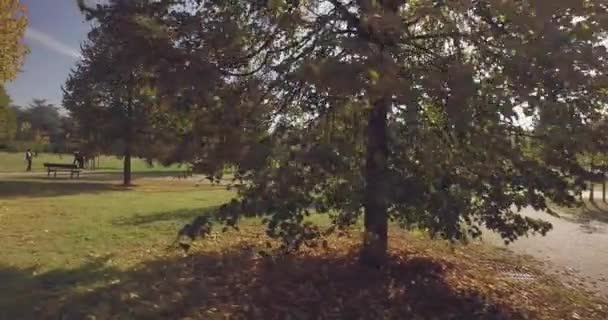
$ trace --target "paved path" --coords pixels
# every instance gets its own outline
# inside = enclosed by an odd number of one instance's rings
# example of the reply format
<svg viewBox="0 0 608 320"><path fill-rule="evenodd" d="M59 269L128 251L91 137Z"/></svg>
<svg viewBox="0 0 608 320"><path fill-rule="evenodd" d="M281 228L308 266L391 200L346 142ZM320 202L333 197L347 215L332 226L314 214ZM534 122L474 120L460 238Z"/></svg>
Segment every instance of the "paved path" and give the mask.
<svg viewBox="0 0 608 320"><path fill-rule="evenodd" d="M535 218L540 218L553 224L553 229L544 237L539 235L520 239L507 247L515 252L530 255L541 261L549 262L551 271L562 273L573 273L578 277L584 278L586 285L603 296L608 297L608 223L592 220L582 221L564 217L559 218L529 208L522 210L521 214ZM496 235L488 235L486 241L504 246Z"/></svg>

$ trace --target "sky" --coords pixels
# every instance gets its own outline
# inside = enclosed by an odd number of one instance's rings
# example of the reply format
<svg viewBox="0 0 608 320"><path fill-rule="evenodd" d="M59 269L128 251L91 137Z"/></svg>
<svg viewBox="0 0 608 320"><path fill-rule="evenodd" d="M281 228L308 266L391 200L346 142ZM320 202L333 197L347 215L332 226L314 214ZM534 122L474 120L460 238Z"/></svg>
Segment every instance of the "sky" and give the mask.
<svg viewBox="0 0 608 320"><path fill-rule="evenodd" d="M76 0L21 0L28 9L29 24L25 37L25 41L31 51L26 57L22 72L18 75L16 80L7 84L6 88L15 105L25 106L35 98L47 99L51 103L60 106L62 98L61 87L65 82L71 70L80 58L80 45L85 39L90 27L76 5Z"/></svg>

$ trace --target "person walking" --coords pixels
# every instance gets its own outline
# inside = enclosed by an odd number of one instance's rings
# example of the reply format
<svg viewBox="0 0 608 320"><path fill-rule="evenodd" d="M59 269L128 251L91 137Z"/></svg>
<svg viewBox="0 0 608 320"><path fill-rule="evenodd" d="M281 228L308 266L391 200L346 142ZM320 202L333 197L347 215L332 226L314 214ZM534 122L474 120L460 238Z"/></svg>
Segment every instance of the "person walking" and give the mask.
<svg viewBox="0 0 608 320"><path fill-rule="evenodd" d="M79 169L83 169L84 167L84 157L77 149L74 153L74 157L73 164L77 166Z"/></svg>
<svg viewBox="0 0 608 320"><path fill-rule="evenodd" d="M25 154L25 159L27 163L27 166L26 171L31 171L32 161L32 153L30 149L27 149L26 153Z"/></svg>

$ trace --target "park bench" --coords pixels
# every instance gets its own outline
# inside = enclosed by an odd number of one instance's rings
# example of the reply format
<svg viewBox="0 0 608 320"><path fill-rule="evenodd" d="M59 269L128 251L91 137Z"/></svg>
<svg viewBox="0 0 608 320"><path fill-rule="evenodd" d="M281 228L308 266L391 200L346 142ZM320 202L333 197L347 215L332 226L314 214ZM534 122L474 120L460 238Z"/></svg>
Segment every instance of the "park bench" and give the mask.
<svg viewBox="0 0 608 320"><path fill-rule="evenodd" d="M49 178L52 171L54 173L54 177L56 177L58 171L70 172L70 178L74 177L75 174L79 179L80 170L77 165L71 164L61 164L45 163L43 164L47 171L47 176L49 176Z"/></svg>

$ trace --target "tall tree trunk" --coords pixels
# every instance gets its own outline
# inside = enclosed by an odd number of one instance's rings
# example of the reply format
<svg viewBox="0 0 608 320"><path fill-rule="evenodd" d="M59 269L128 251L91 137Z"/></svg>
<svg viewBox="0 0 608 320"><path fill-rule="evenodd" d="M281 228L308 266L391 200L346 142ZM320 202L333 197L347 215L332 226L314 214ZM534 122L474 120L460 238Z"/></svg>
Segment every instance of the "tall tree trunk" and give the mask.
<svg viewBox="0 0 608 320"><path fill-rule="evenodd" d="M124 155L123 174L123 185L127 186L131 185L131 153L130 146L126 146Z"/></svg>
<svg viewBox="0 0 608 320"><path fill-rule="evenodd" d="M593 176L591 180L589 183L590 186L589 201L592 202L594 201L594 185ZM591 156L590 163L590 171L593 172L594 172L594 160L593 156Z"/></svg>
<svg viewBox="0 0 608 320"><path fill-rule="evenodd" d="M606 163L605 156L604 154L604 159L602 165L602 170L601 168L602 174L602 200L605 204L606 200Z"/></svg>
<svg viewBox="0 0 608 320"><path fill-rule="evenodd" d="M132 146L132 136L131 132L132 127L131 120L131 111L129 106L128 109L128 114L127 127L125 139L124 161L123 170L123 185L130 186L132 179L131 168Z"/></svg>
<svg viewBox="0 0 608 320"><path fill-rule="evenodd" d="M132 181L131 168L132 147L133 139L133 107L132 105L133 101L132 76L131 74L127 88L127 113L125 136L125 149L124 154L123 177L123 185L130 186Z"/></svg>
<svg viewBox="0 0 608 320"><path fill-rule="evenodd" d="M366 168L365 174L364 221L365 231L363 245L361 253L361 260L364 264L377 267L385 263L387 254L388 226L388 207L387 194L389 186L387 180L388 141L387 140L387 116L390 100L386 98L382 98L375 102L369 116L368 122L367 135Z"/></svg>

